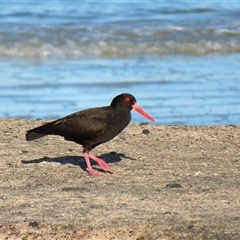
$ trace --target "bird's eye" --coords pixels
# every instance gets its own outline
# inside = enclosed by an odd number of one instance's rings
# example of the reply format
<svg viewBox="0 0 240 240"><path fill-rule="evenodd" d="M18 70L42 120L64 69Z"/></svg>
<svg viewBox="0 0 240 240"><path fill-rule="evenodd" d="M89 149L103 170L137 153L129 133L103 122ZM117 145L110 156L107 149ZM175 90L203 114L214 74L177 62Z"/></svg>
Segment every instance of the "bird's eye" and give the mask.
<svg viewBox="0 0 240 240"><path fill-rule="evenodd" d="M126 102L130 102L130 98L126 97L125 100Z"/></svg>

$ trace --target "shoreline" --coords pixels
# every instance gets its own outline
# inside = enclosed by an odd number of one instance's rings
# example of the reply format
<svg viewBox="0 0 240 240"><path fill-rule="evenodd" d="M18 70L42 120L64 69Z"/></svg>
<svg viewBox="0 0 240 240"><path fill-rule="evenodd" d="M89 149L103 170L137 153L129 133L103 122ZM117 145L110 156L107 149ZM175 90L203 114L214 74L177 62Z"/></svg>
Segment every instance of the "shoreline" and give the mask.
<svg viewBox="0 0 240 240"><path fill-rule="evenodd" d="M92 153L102 157L113 169L113 174L106 173L106 177L92 177L87 174L81 146L57 136L50 136L31 142L25 142L25 131L47 121L41 120L9 119L0 119L1 132L0 153L1 191L0 238L20 239L123 239L225 239L240 239L239 222L239 214L240 204L239 200L240 168L240 126L171 126L143 124L131 124L121 133L112 140L95 148ZM93 163L93 168L99 168Z"/></svg>

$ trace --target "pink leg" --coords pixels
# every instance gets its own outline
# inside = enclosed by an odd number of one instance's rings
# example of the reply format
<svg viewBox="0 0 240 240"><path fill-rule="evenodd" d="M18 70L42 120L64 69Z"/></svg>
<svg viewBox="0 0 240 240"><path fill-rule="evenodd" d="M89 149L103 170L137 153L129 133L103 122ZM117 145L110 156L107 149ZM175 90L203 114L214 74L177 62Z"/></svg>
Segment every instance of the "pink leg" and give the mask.
<svg viewBox="0 0 240 240"><path fill-rule="evenodd" d="M95 176L104 176L104 175L97 172L93 170L91 164L90 165L89 154L90 156L89 152L85 152L84 154L84 158L86 162L87 166L87 170L90 175Z"/></svg>
<svg viewBox="0 0 240 240"><path fill-rule="evenodd" d="M96 161L99 166L104 170L107 171L112 172L112 170L108 164L101 159L96 157L92 154L89 153L88 155L89 157L90 158L95 161Z"/></svg>

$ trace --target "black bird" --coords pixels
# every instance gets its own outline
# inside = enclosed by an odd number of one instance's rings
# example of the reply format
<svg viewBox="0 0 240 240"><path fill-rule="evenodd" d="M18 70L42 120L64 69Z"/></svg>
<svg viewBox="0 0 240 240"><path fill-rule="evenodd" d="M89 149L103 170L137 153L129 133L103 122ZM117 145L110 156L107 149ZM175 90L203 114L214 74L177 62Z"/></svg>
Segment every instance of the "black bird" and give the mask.
<svg viewBox="0 0 240 240"><path fill-rule="evenodd" d="M133 109L152 121L156 121L137 105L135 97L132 95L127 93L123 93L114 98L109 106L88 109L77 112L57 120L45 124L36 128L27 131L25 140L30 141L49 135L58 135L63 136L65 140L72 141L77 143L83 146L84 157L87 165L88 174L96 176L101 176L101 174L93 170L89 159L96 161L99 166L104 170L112 172L111 168L101 159L96 157L90 153L92 149L101 144L110 140L120 133L130 122L131 118L131 110Z"/></svg>

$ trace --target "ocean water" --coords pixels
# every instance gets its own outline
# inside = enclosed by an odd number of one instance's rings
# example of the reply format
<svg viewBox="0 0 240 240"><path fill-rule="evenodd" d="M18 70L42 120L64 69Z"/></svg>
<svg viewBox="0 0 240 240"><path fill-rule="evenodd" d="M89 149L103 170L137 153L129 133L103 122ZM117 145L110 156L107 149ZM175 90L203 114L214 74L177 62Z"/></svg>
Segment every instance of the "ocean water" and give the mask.
<svg viewBox="0 0 240 240"><path fill-rule="evenodd" d="M132 93L136 98L140 106L156 119L156 124L217 125L240 124L240 4L236 1L138 1L1 1L0 14L0 118L16 117L33 119L40 118L46 119L62 117L73 112L87 108L108 105L114 96L123 92ZM137 113L132 113L132 122L143 122L147 120Z"/></svg>

